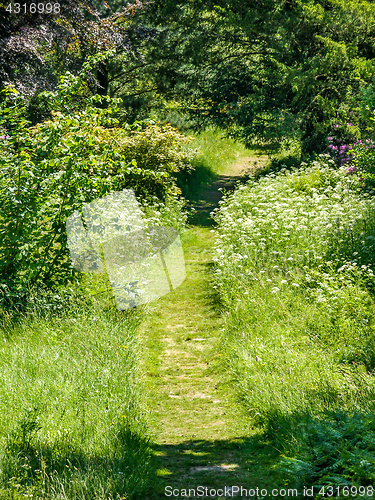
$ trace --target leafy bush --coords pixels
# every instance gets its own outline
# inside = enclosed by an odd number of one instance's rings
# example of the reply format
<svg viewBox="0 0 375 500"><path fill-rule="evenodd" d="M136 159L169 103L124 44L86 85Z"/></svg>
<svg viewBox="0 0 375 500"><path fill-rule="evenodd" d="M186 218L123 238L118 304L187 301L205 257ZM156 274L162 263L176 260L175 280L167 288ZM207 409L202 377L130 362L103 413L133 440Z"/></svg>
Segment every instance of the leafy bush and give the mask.
<svg viewBox="0 0 375 500"><path fill-rule="evenodd" d="M97 123L98 118L96 108L90 117L87 112L73 116L66 116L60 113L55 113L55 120L44 122L33 129L38 145L36 150L37 160L45 162L53 162L55 172L61 171L67 160L67 146L70 154L81 167L82 175L101 175L106 181L98 190L119 189L131 187L137 195L147 199L155 195L161 200L177 196L180 192L176 186L172 174L190 166L190 162L196 153L190 148L181 148L183 144L189 143L191 139L178 133L178 131L167 125L161 126L152 121L136 122L131 126L109 128ZM105 113L110 112L106 108Z"/></svg>
<svg viewBox="0 0 375 500"><path fill-rule="evenodd" d="M353 157L348 171L351 173L357 173L361 180L365 189L373 191L375 186L375 159L374 142L369 139L363 142L361 141L354 145L351 152Z"/></svg>
<svg viewBox="0 0 375 500"><path fill-rule="evenodd" d="M26 121L24 103L15 91L9 90L1 105L2 116L0 126L4 132L0 154L0 203L2 207L0 218L0 279L1 283L0 302L15 307L23 307L30 289L38 287L51 289L77 279L70 262L64 222L73 211L81 209L82 205L109 192L130 188L134 189L139 199L147 205L147 210L151 217L161 216L164 210L166 219L181 225L184 216L178 215L182 207L173 174L188 165L195 152L181 146L190 140L170 127L148 122L138 123L120 128L114 116L117 101L97 96L91 97L86 96L83 75L76 77L68 74L62 77L58 92L45 94L53 104L53 118L33 127ZM106 101L107 107L97 107ZM156 200L158 205L152 210Z"/></svg>
<svg viewBox="0 0 375 500"><path fill-rule="evenodd" d="M328 151L338 167L343 166L352 160L350 152L352 148L353 143L357 144L360 143L359 136L360 138L360 132L359 128L349 121L345 124L339 123L333 125L333 130L327 138L328 142Z"/></svg>

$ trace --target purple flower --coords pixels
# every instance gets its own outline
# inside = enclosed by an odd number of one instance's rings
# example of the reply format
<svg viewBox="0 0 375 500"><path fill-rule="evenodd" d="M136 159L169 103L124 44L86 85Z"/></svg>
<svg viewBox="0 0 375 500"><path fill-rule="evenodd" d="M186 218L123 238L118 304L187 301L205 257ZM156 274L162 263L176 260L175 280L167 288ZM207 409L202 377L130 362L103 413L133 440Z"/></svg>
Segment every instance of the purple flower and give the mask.
<svg viewBox="0 0 375 500"><path fill-rule="evenodd" d="M348 127L349 126L353 126L353 124L349 122L347 122Z"/></svg>
<svg viewBox="0 0 375 500"><path fill-rule="evenodd" d="M332 149L335 147L331 144L330 143L328 147L331 149Z"/></svg>
<svg viewBox="0 0 375 500"><path fill-rule="evenodd" d="M243 339L245 337L245 333L243 331L242 336Z"/></svg>
<svg viewBox="0 0 375 500"><path fill-rule="evenodd" d="M328 140L331 141L333 140L333 137L328 137Z"/></svg>
<svg viewBox="0 0 375 500"><path fill-rule="evenodd" d="M335 128L339 128L339 125L335 124L337 125L332 126Z"/></svg>
<svg viewBox="0 0 375 500"><path fill-rule="evenodd" d="M260 357L256 356L256 362L259 362L259 358Z"/></svg>
<svg viewBox="0 0 375 500"><path fill-rule="evenodd" d="M290 366L288 370L289 374L291 373L291 369Z"/></svg>
<svg viewBox="0 0 375 500"><path fill-rule="evenodd" d="M350 166L352 167L348 167L346 171L348 173L355 173L356 171L356 167L354 166Z"/></svg>
<svg viewBox="0 0 375 500"><path fill-rule="evenodd" d="M226 311L226 315L229 316L229 313L230 312Z"/></svg>

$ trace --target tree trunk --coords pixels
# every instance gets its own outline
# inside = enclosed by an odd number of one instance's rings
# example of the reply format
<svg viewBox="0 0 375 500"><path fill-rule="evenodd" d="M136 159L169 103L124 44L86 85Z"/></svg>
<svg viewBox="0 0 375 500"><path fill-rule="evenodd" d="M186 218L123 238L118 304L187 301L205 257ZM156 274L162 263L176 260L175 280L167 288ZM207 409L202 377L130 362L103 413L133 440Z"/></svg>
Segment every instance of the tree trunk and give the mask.
<svg viewBox="0 0 375 500"><path fill-rule="evenodd" d="M108 77L108 73L107 62L105 61L101 61L98 66L97 78L98 82L97 88L96 90L98 95L104 96L108 95L108 84L109 86ZM106 107L107 103L104 102L101 106L102 107Z"/></svg>

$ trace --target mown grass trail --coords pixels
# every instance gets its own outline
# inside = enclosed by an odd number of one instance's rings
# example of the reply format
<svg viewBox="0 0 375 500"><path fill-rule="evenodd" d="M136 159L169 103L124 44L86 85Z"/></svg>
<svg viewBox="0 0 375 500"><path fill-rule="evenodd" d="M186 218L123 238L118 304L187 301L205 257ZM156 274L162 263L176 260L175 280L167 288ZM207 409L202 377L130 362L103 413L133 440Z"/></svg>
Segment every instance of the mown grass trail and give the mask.
<svg viewBox="0 0 375 500"><path fill-rule="evenodd" d="M153 438L153 473L147 499L165 498L165 486L180 489L195 488L199 485L215 488L236 485L247 487L272 487L276 484L270 470L276 453L267 443L261 443L261 435L253 428L237 399L230 379L223 371L220 361L220 337L223 328L224 316L211 281L213 235L210 214L220 198L219 186L229 190L238 175L250 162L252 158L244 158L230 167L213 183L205 188L195 206L196 211L189 230L183 235L183 243L187 275L185 282L177 289L150 306L150 312L141 329L145 352L145 364L148 416Z"/></svg>

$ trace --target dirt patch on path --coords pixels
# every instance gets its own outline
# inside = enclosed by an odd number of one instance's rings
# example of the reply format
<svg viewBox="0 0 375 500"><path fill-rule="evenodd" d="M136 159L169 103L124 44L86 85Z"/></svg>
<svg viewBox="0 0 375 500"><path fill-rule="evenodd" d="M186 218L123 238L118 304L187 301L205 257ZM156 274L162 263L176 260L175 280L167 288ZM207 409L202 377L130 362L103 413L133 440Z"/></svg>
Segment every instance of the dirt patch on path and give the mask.
<svg viewBox="0 0 375 500"><path fill-rule="evenodd" d="M232 177L243 177L253 175L256 171L265 166L269 159L269 157L265 155L255 157L253 156L245 157L241 157L234 163L225 171L225 176Z"/></svg>

